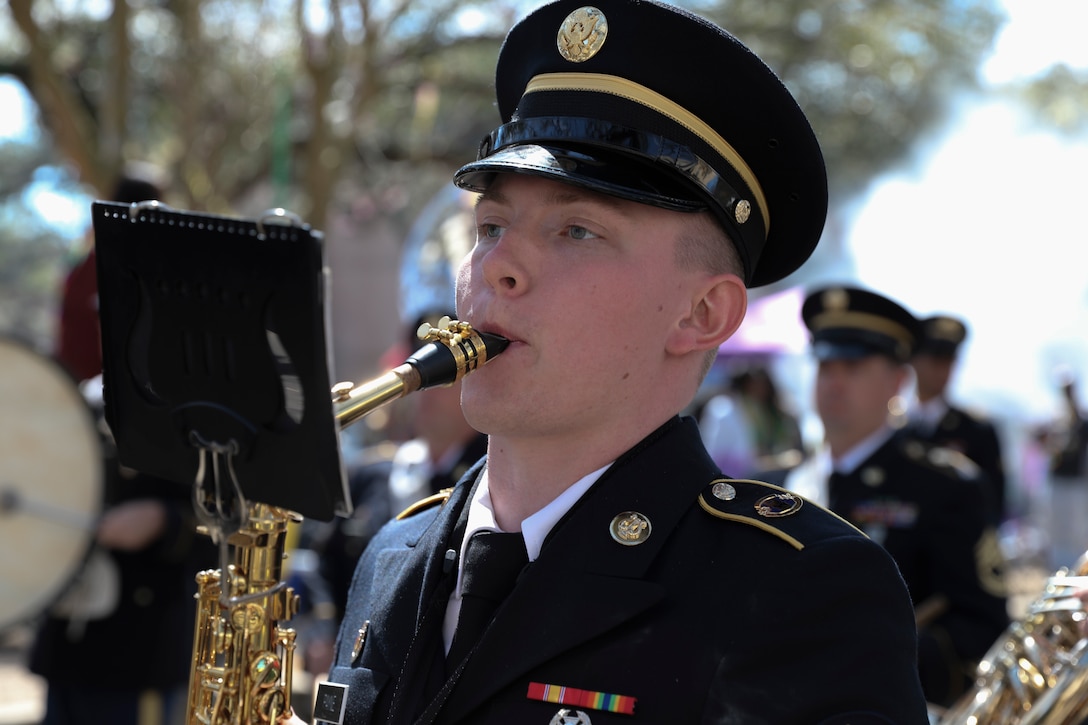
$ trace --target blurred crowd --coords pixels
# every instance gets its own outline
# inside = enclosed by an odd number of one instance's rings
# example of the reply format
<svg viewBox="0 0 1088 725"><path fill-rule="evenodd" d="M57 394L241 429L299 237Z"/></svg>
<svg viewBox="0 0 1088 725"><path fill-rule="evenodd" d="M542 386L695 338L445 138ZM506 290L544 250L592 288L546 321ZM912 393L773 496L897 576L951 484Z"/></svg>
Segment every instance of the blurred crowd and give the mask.
<svg viewBox="0 0 1088 725"><path fill-rule="evenodd" d="M45 723L75 722L72 712L114 713L114 722L126 722L127 713L153 704L163 715L161 722L179 722L188 676L188 651L192 638L194 574L218 564L212 545L197 535L187 488L144 476L118 465L102 415L93 245L66 279L55 360L84 392L102 435L106 487L103 516L90 546L120 573L109 611L51 607L36 624L28 665L49 685ZM874 398L877 417L866 437L887 429L904 451L916 443L933 460L976 482L977 499L948 497L936 504L902 495L891 507L886 494L850 506L879 511L883 522L853 521L877 541L915 508L947 508L968 529L967 507L979 509L979 530L992 531L999 558L1049 572L1074 565L1088 547L1088 429L1076 370L1057 372L1054 384L1061 405L1051 421L1027 427L961 405L955 396L959 360L970 341L970 323L948 314L919 320L904 311L919 331L910 351L880 348L895 336L831 337L832 349L819 347L824 329L806 318L814 339L812 356L820 366L880 353L904 372L889 395ZM486 452L487 440L463 420L457 384L398 400L379 419L341 432L352 514L329 522L306 520L293 527L287 576L303 602L293 625L299 632L300 689L327 672L356 562L369 541L388 520L451 487ZM781 384L791 370L779 355L729 353L720 355L686 414L695 418L708 451L726 475L788 485L789 473L823 461L831 437L819 415L818 392ZM406 245L406 259L435 261L434 269L406 263L400 303L403 333L379 364L385 369L399 365L419 344L416 328L452 313L452 261L464 254L471 239L464 196L442 197L423 230ZM140 670L144 677L128 677L125 691L116 691L111 672L138 658L146 662L149 646L162 666ZM113 195L119 200L137 201L162 195L152 181L126 178ZM980 640L983 651L1015 613L1009 608L995 618ZM871 466L861 467L862 491L881 488ZM933 620L948 616L947 592L937 591ZM849 518L844 499L812 499ZM991 559L977 564L1000 578L1005 570ZM975 557L988 533L967 541ZM947 704L963 687L930 699ZM926 626L923 609L934 602L917 602L920 628ZM100 666L91 677L83 663L93 658ZM992 603L1005 608L1005 594L992 594ZM852 312L881 317L877 308ZM140 649L137 656L119 645L123 642ZM295 707L304 714L308 692ZM855 299L868 300L867 293L852 291ZM899 561L906 573L916 564ZM103 665L105 652L116 665ZM949 501L966 502L958 511Z"/></svg>

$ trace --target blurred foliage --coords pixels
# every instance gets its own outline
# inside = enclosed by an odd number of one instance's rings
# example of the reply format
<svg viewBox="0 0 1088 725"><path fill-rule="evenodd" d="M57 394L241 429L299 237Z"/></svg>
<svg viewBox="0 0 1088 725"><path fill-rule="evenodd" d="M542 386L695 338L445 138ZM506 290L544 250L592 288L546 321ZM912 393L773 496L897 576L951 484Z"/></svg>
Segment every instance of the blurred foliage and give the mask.
<svg viewBox="0 0 1088 725"><path fill-rule="evenodd" d="M495 122L491 92L494 60L505 29L531 4L514 0L327 0L323 2L243 0L135 0L105 5L100 16L60 0L11 0L8 51L0 51L0 69L21 77L42 108L44 123L85 182L99 190L107 188L126 157L160 164L177 183L180 206L226 212L268 180L280 184L281 200L321 227L338 179L346 173L365 187L383 188L396 179L386 175L400 162L451 167L472 156L479 139ZM844 199L864 188L872 177L906 155L914 141L941 119L951 92L975 84L975 72L1001 23L992 0L776 0L691 1L680 3L716 19L759 53L784 78L810 116L826 150L834 197Z"/></svg>
<svg viewBox="0 0 1088 725"><path fill-rule="evenodd" d="M229 213L272 181L279 205L287 205L321 228L338 179L347 172L371 189L383 186L387 164L408 160L448 162L463 158L490 124L487 91L498 42L514 14L499 3L475 3L462 0L332 0L328 3L249 0L154 0L76 5L59 0L12 0L0 52L0 71L20 77L42 110L42 122L82 181L102 194L111 187L126 158L158 164L172 181L176 206ZM458 20L479 7L488 8L482 34L454 33Z"/></svg>
<svg viewBox="0 0 1088 725"><path fill-rule="evenodd" d="M832 201L843 202L866 188L873 178L910 155L912 147L922 136L943 121L953 93L978 87L977 70L990 48L1003 19L992 0L840 0L833 3L810 0L728 0L706 10L707 15L728 28L757 53L784 79L811 121L826 155Z"/></svg>
<svg viewBox="0 0 1088 725"><path fill-rule="evenodd" d="M143 0L83 2L68 0L10 0L0 11L0 72L23 82L41 111L40 163L60 165L95 195L104 195L126 160L148 160L163 169L172 186L167 201L175 206L224 213L255 213L272 206L285 206L325 230L334 215L349 215L355 225L377 215L393 217L402 229L459 164L474 157L478 140L498 122L493 99L493 67L505 30L535 3L531 0ZM861 194L876 177L909 159L916 143L944 122L955 93L978 88L977 72L1004 20L994 0L686 0L676 3L715 19L759 53L790 87L810 117L825 150L832 192L832 213ZM1067 70L1058 69L1020 94L1062 128L1084 123L1084 84ZM31 168L10 161L15 144L1 149L0 194L15 193L32 177ZM830 230L820 253L836 255L839 231ZM704 72L728 74L728 67Z"/></svg>
<svg viewBox="0 0 1088 725"><path fill-rule="evenodd" d="M1046 73L1025 83L1008 86L1005 91L1023 102L1024 106L1033 110L1035 116L1042 124L1066 134L1075 134L1088 130L1088 73L1075 71L1064 64L1049 69Z"/></svg>
<svg viewBox="0 0 1088 725"><path fill-rule="evenodd" d="M0 144L0 156L3 160L3 171L0 175L0 331L35 348L43 348L52 329L59 273L72 257L72 241L47 224L31 207L25 187L43 181L42 177L49 173L50 150L39 144L24 144L5 142Z"/></svg>

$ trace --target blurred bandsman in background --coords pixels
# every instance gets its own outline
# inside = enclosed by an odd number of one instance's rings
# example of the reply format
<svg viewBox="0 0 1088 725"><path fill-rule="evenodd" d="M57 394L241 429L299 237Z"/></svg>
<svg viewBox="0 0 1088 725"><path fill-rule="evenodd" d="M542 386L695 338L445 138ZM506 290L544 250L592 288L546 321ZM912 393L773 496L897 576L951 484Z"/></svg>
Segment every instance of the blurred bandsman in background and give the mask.
<svg viewBox="0 0 1088 725"><path fill-rule="evenodd" d="M1062 409L1054 420L1040 435L1047 455L1047 503L1044 507L1047 515L1052 567L1071 567L1088 546L1088 417L1083 413L1078 396L1077 380L1072 371L1064 368L1056 374Z"/></svg>
<svg viewBox="0 0 1088 725"><path fill-rule="evenodd" d="M487 438L467 423L460 406L460 384L430 388L395 404L396 421L388 439L359 451L347 460L348 486L354 509L350 517L310 525L304 544L317 554L313 577L305 583L315 597L327 596L331 606L318 613L329 618L331 627L313 627L304 648L306 668L316 675L328 671L334 637L344 610L357 560L370 540L385 523L414 504L449 489L487 452ZM455 315L454 279L457 266L475 242L474 195L450 185L425 207L409 231L401 260L399 306L403 332L379 363L386 370L400 364L423 345L416 332L423 323L438 327L440 318Z"/></svg>
<svg viewBox="0 0 1088 725"><path fill-rule="evenodd" d="M985 474L991 499L991 523L998 525L1007 518L1006 478L1000 438L993 423L952 404L948 395L948 386L957 365L959 352L968 332L966 324L958 318L937 314L921 321L921 338L911 361L916 377L916 402L910 407L908 429L918 439L961 452L980 467Z"/></svg>
<svg viewBox="0 0 1088 725"><path fill-rule="evenodd" d="M815 406L823 423L826 445L811 458L791 470L764 472L758 475L807 497L841 515L886 548L899 565L914 603L919 631L919 669L927 701L945 707L967 688L976 663L1008 625L1001 556L994 529L989 523L982 472L961 454L924 443L892 425L890 411L909 377L909 363L922 334L917 319L899 304L872 291L835 285L810 293L803 304L802 315L818 365L815 387Z"/></svg>
<svg viewBox="0 0 1088 725"><path fill-rule="evenodd" d="M798 417L784 405L768 364L753 363L741 367L732 373L720 391L710 397L698 413L699 427L708 452L723 471L735 471L740 477L753 471L795 464L803 456L803 441Z"/></svg>
<svg viewBox="0 0 1088 725"><path fill-rule="evenodd" d="M92 234L88 232L84 253L68 271L63 282L54 352L55 359L80 383L99 375L102 371L102 355L98 311L98 289L96 255ZM155 168L145 164L129 164L114 186L108 198L112 201L131 203L162 199L162 189L165 185L161 175Z"/></svg>

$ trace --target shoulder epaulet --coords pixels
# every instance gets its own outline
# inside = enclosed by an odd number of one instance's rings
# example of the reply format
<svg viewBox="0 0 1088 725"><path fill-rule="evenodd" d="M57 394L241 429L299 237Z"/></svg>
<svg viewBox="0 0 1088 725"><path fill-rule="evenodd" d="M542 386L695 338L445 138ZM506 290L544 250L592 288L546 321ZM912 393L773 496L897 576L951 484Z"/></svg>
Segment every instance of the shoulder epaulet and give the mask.
<svg viewBox="0 0 1088 725"><path fill-rule="evenodd" d="M444 505L449 498L453 490L452 488L441 489L438 493L426 497L415 502L396 515L395 520L401 520L437 505Z"/></svg>
<svg viewBox="0 0 1088 725"><path fill-rule="evenodd" d="M799 495L769 483L746 479L722 479L711 481L699 496L700 507L717 518L750 525L772 534L785 541L798 550L803 549L807 541L824 536L828 525L841 533L844 526L864 537L864 533L838 515Z"/></svg>
<svg viewBox="0 0 1088 725"><path fill-rule="evenodd" d="M903 450L908 457L917 462L964 480L977 480L981 474L981 469L977 464L964 454L954 449L913 440L909 440L903 444Z"/></svg>

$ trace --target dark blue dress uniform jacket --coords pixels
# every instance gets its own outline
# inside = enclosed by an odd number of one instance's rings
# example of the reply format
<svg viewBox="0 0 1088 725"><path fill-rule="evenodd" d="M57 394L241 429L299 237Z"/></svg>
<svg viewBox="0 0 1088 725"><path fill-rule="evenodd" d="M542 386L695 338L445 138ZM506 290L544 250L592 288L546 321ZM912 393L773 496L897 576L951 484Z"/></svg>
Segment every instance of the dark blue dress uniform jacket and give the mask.
<svg viewBox="0 0 1088 725"><path fill-rule="evenodd" d="M966 410L951 406L932 431L923 432L916 426L909 426L909 432L923 441L960 452L980 467L985 476L986 488L988 492L991 522L995 525L1000 525L1008 515L1006 483L1001 443L995 425L988 420L974 416Z"/></svg>
<svg viewBox="0 0 1088 725"><path fill-rule="evenodd" d="M923 683L930 701L947 706L973 681L974 665L1009 625L1003 570L1004 564L993 525L988 520L988 500L982 475L952 464L958 458L955 451L926 445L902 431L882 446L849 476L831 484L829 507L863 529L878 525L883 529L882 544L896 561L918 610L940 597L947 601L939 615L921 629L920 650Z"/></svg>
<svg viewBox="0 0 1088 725"><path fill-rule="evenodd" d="M712 495L713 483L724 479L703 449L695 421L675 418L618 460L555 527L536 561L528 566L453 684L447 680L441 655L441 622L454 572L444 572L444 552L461 544L454 531L480 469L472 470L443 504L390 523L368 546L357 569L329 680L349 685L345 722L354 724L423 722L517 725L551 722L561 709L581 710L593 725L624 723L924 723L928 720L916 668L916 635L910 600L895 565L885 551L836 516L806 501L794 514L773 519L756 514L755 502L784 492L765 483L735 481L732 501ZM633 715L532 700L527 693L534 682L637 698ZM651 535L641 545L621 546L609 534L615 515L634 510L651 521Z"/></svg>
<svg viewBox="0 0 1088 725"><path fill-rule="evenodd" d="M1009 624L1004 578L1004 563L993 526L988 519L988 502L984 479L977 467L958 452L919 441L908 431L901 429L848 475L833 474L828 486L829 508L866 532L886 549L897 563L921 619L919 649L921 680L929 702L949 706L972 683L975 665ZM785 480L789 471L779 470L760 474L777 483Z"/></svg>

